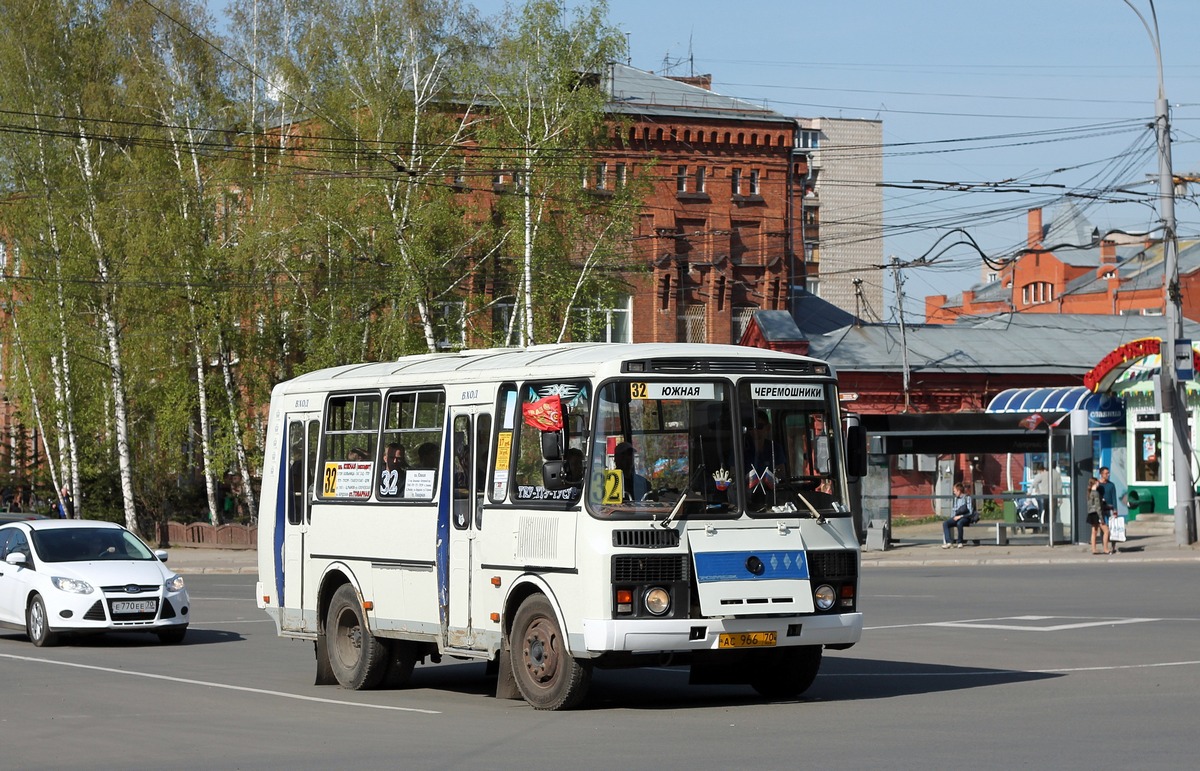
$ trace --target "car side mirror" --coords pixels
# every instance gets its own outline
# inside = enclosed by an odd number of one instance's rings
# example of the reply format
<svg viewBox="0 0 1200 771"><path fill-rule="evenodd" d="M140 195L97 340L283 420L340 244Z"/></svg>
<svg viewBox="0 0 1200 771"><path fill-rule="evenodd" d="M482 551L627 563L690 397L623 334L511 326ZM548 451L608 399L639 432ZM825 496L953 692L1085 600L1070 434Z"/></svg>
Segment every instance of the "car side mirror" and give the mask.
<svg viewBox="0 0 1200 771"><path fill-rule="evenodd" d="M158 560L164 563L168 561L168 552L164 550L154 550L154 555Z"/></svg>
<svg viewBox="0 0 1200 771"><path fill-rule="evenodd" d="M5 559L5 563L12 565L26 567L28 562L27 557L23 552L15 551L8 554Z"/></svg>

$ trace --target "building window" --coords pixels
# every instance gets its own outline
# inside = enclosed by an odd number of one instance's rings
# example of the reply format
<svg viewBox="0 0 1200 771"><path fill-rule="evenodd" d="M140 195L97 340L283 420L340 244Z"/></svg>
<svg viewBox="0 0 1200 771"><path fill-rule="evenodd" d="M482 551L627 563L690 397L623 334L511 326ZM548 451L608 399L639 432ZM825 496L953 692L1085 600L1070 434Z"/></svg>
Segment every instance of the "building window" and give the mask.
<svg viewBox="0 0 1200 771"><path fill-rule="evenodd" d="M706 167L700 166L695 170L695 192L700 193L706 192Z"/></svg>
<svg viewBox="0 0 1200 771"><path fill-rule="evenodd" d="M679 165L677 168L676 181L677 189L677 193L683 193L687 191L687 165Z"/></svg>
<svg viewBox="0 0 1200 771"><path fill-rule="evenodd" d="M741 191L742 173L741 169L733 169L731 172L731 194L734 196L741 196Z"/></svg>
<svg viewBox="0 0 1200 771"><path fill-rule="evenodd" d="M608 164L605 162L598 162L595 169L596 181L595 186L597 190L605 190L607 187L607 176Z"/></svg>
<svg viewBox="0 0 1200 771"><path fill-rule="evenodd" d="M627 179L627 168L625 162L617 162L615 168L615 187L622 190L626 185Z"/></svg>
<svg viewBox="0 0 1200 771"><path fill-rule="evenodd" d="M819 149L819 132L814 130L802 130L800 133L801 148L814 149Z"/></svg>
<svg viewBox="0 0 1200 771"><path fill-rule="evenodd" d="M437 345L439 350L458 350L466 347L466 333L465 302L459 301L441 303L438 307L438 313L435 320L435 329L438 340Z"/></svg>
<svg viewBox="0 0 1200 771"><path fill-rule="evenodd" d="M578 323L574 331L573 339L578 342L632 342L631 308L632 298L625 294L615 303L615 307L605 308L581 308L577 310Z"/></svg>
<svg viewBox="0 0 1200 771"><path fill-rule="evenodd" d="M749 189L749 194L753 196L760 195L760 174L759 170L750 170Z"/></svg>
<svg viewBox="0 0 1200 771"><path fill-rule="evenodd" d="M685 305L682 317L684 342L693 343L707 343L707 332L705 314L705 306L696 304Z"/></svg>

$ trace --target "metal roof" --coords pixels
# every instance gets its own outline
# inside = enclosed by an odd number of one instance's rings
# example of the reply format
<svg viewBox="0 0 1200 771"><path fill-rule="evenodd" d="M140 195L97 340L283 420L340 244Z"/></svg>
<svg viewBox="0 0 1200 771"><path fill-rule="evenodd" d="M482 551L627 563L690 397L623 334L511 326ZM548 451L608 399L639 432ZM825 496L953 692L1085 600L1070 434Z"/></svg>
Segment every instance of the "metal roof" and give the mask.
<svg viewBox="0 0 1200 771"><path fill-rule="evenodd" d="M1091 409L1099 406L1103 398L1100 394L1094 393L1084 386L1041 388L1015 388L1005 390L992 399L985 411L991 413L1052 413L1067 412L1078 409Z"/></svg>
<svg viewBox="0 0 1200 771"><path fill-rule="evenodd" d="M610 95L609 112L635 114L661 114L668 112L700 117L740 120L748 119L795 124L795 119L771 110L765 106L737 98L725 96L710 90L657 75L618 63L612 63L609 67L607 87Z"/></svg>
<svg viewBox="0 0 1200 771"><path fill-rule="evenodd" d="M948 325L919 325L906 327L904 338L910 372L927 372L1052 374L1082 377L1117 346L1139 338L1162 335L1165 331L1164 317L1016 313L964 320ZM904 347L899 326L893 325L855 325L810 338L809 355L827 360L839 372L900 372ZM1185 320L1185 336L1200 340L1200 324Z"/></svg>

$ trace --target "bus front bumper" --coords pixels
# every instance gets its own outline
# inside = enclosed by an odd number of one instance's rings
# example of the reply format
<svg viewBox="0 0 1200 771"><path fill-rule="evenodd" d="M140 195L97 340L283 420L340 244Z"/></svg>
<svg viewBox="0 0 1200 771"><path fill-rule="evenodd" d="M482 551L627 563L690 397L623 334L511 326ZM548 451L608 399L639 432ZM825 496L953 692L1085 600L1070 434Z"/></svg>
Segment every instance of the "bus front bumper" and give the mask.
<svg viewBox="0 0 1200 771"><path fill-rule="evenodd" d="M859 642L863 628L863 617L861 613L776 617L761 617L702 619L583 619L584 647L591 653L618 651L638 653L677 652L716 650L721 648L721 635L743 635L775 632L775 647L809 646L818 645L846 646Z"/></svg>

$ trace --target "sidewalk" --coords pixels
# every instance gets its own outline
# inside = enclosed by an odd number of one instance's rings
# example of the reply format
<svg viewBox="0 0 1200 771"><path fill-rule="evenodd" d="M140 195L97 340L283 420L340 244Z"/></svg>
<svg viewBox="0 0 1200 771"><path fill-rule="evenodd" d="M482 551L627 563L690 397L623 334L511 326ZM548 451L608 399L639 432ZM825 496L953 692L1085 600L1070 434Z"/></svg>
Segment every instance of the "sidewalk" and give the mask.
<svg viewBox="0 0 1200 771"><path fill-rule="evenodd" d="M1092 556L1088 543L1050 545L1046 534L1010 534L1009 545L996 545L995 528L983 523L965 528L966 547L941 549L943 537L940 522L892 527L890 547L885 551L862 550L862 564L864 568L874 566L986 565L1029 565L1109 562L1200 562L1200 545L1176 546L1173 520L1151 521L1147 518L1128 522L1127 539L1116 554ZM979 540L979 545L971 544L973 538Z"/></svg>
<svg viewBox="0 0 1200 771"><path fill-rule="evenodd" d="M1011 535L1009 546L995 545L995 530L984 523L966 528L967 545L963 548L941 549L942 533L940 523L893 527L890 547L885 551L862 550L863 568L878 566L985 565L1029 565L1109 562L1200 562L1200 544L1182 548L1176 545L1172 522L1135 520L1127 525L1128 539L1117 554L1109 556L1091 556L1089 544L1062 544L1051 547L1045 534ZM177 546L168 549L168 567L181 574L257 574L257 551L253 549L207 548ZM969 542L975 536L981 543L976 546Z"/></svg>
<svg viewBox="0 0 1200 771"><path fill-rule="evenodd" d="M257 549L215 548L172 546L166 550L168 554L167 567L182 575L197 574L257 574Z"/></svg>

